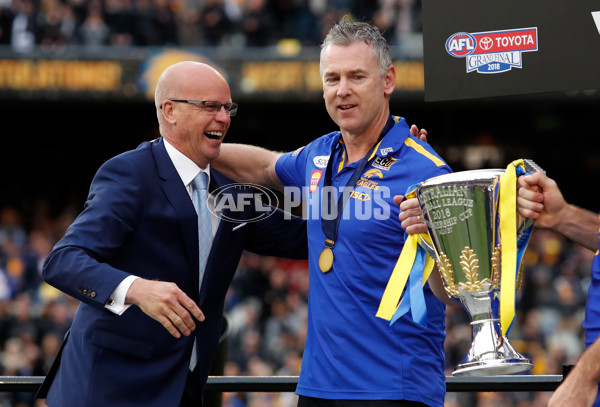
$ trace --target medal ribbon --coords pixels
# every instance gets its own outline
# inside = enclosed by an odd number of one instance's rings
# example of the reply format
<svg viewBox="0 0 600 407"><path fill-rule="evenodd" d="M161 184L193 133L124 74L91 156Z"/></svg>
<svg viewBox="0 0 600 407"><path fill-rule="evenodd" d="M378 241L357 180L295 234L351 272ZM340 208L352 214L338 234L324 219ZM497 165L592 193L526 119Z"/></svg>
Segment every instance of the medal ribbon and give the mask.
<svg viewBox="0 0 600 407"><path fill-rule="evenodd" d="M431 243L430 235L426 233L409 235L405 233L405 242L403 248L389 280L380 303L376 316L383 319L390 321L390 325L410 310L413 320L423 326L427 324L427 315L423 289L434 267L434 261L419 243L422 238ZM412 186L407 190L406 198L415 198L416 186ZM403 297L402 295L408 280L409 286Z"/></svg>
<svg viewBox="0 0 600 407"><path fill-rule="evenodd" d="M527 222L520 238L517 235L517 178L526 173L523 159L518 159L509 164L505 172L500 178L500 192L499 215L500 236L502 245L501 264L500 311L502 334L507 335L515 319L517 280L523 255L527 246L533 227L533 222Z"/></svg>
<svg viewBox="0 0 600 407"><path fill-rule="evenodd" d="M325 236L325 246L333 249L338 234L339 224L343 214L343 209L351 194L344 194L343 190L338 199L337 205L334 208L335 212L329 211L329 213L335 213L336 219L326 219L321 215L321 222L322 230ZM380 135L377 142L371 148L366 155L362 158L354 172L347 183L344 189L351 186L353 188L370 160L374 157L374 152L387 132L396 124L395 120L390 117ZM323 188L332 186L333 170L333 161L335 147L329 158L324 177ZM327 193L327 202L325 202L325 194L322 194L322 207L327 204L326 208L330 210L335 203L330 200L331 196Z"/></svg>

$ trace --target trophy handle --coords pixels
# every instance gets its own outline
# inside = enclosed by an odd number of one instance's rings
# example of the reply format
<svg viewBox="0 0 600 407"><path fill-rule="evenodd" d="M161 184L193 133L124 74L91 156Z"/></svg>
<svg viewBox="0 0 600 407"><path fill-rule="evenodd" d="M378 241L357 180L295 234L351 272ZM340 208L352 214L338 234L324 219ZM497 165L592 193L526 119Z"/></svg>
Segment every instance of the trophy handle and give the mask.
<svg viewBox="0 0 600 407"><path fill-rule="evenodd" d="M438 261L438 256L432 243L428 242L427 240L422 237L420 237L420 246L424 248L429 256L437 262Z"/></svg>

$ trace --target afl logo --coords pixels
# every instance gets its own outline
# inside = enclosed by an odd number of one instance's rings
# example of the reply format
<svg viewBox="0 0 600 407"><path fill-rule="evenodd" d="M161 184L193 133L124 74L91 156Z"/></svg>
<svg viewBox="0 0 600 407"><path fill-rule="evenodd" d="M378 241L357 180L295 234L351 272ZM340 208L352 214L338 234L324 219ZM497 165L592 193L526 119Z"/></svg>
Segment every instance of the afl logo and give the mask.
<svg viewBox="0 0 600 407"><path fill-rule="evenodd" d="M449 37L446 43L446 50L451 56L459 58L465 57L470 54L474 52L477 44L474 36L468 33L464 32L459 32L461 33L456 33Z"/></svg>
<svg viewBox="0 0 600 407"><path fill-rule="evenodd" d="M247 183L235 183L220 187L210 193L214 199L214 207L209 206L209 210L220 219L236 223L245 223L259 221L268 217L275 213L275 208L280 204L277 195L272 191L259 185ZM233 214L244 214L246 206L255 210L247 213L254 215L253 217L235 216Z"/></svg>

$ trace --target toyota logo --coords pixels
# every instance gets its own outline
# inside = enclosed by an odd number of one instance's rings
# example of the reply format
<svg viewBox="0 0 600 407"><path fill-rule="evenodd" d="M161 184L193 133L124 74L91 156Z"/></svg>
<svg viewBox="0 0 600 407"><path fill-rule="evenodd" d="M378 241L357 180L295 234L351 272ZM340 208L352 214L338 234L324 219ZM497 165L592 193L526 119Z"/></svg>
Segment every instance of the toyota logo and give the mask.
<svg viewBox="0 0 600 407"><path fill-rule="evenodd" d="M489 37L485 37L478 41L479 42L479 46L484 50L489 50L493 45L493 40Z"/></svg>

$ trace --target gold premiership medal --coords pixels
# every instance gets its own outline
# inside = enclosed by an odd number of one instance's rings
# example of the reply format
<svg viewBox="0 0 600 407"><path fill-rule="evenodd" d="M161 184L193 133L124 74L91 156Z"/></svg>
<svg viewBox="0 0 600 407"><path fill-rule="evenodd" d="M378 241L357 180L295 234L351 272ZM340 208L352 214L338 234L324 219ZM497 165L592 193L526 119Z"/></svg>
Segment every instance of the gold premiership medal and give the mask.
<svg viewBox="0 0 600 407"><path fill-rule="evenodd" d="M332 249L329 247L325 247L322 251L319 257L319 266L320 270L324 273L326 273L331 270L333 263L334 257Z"/></svg>

